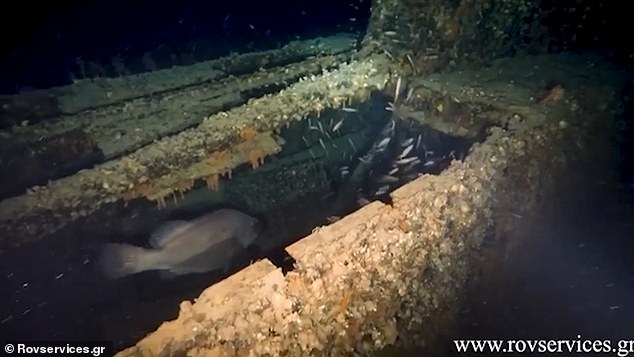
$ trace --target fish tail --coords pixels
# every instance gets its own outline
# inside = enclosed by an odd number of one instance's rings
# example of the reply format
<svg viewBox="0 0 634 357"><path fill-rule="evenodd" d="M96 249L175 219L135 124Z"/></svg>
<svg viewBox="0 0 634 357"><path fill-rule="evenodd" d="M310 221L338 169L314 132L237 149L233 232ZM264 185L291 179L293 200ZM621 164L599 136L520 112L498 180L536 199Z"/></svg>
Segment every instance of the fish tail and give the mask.
<svg viewBox="0 0 634 357"><path fill-rule="evenodd" d="M144 248L128 244L120 243L108 243L102 248L99 259L99 265L100 269L105 276L110 279L115 279L144 271L153 269L153 261L154 251Z"/></svg>

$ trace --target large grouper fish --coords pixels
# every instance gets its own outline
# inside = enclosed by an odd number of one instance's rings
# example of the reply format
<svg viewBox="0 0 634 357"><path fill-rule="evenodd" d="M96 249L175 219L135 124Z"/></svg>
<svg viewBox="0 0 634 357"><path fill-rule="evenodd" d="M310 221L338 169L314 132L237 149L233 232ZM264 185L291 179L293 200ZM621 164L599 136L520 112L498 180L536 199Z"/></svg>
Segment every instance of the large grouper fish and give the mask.
<svg viewBox="0 0 634 357"><path fill-rule="evenodd" d="M150 249L124 243L109 243L105 244L100 254L99 265L105 276L111 279L120 278L129 275L151 270L161 270L166 276L208 272L221 269L226 272L229 268L233 258L256 240L263 230L263 224L257 219L239 211L231 209L219 209L189 221L168 221L162 224L153 231L149 239Z"/></svg>

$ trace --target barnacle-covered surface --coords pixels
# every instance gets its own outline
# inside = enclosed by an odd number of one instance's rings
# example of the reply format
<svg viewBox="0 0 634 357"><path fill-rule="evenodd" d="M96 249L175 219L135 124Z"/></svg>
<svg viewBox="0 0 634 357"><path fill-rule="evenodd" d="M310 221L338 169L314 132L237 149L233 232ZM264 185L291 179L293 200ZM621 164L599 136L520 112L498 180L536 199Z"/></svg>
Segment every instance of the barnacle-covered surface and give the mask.
<svg viewBox="0 0 634 357"><path fill-rule="evenodd" d="M449 65L471 64L509 53L517 48L521 36L527 36L541 25L532 21L531 14L536 3L529 0L486 0L482 1L472 0L445 1L441 0L378 0L373 2L373 9L367 34L363 42L365 51L385 53L394 59L394 63L404 70L413 73L429 73Z"/></svg>
<svg viewBox="0 0 634 357"><path fill-rule="evenodd" d="M120 352L119 356L148 356L191 355L224 356L234 355L269 356L313 355L324 356L372 353L395 343L406 346L427 344L435 337L437 324L452 317L473 256L486 234L502 234L515 225L508 213L518 216L539 206L540 197L546 197L558 188L558 179L571 161L585 156L611 128L611 118L619 109L618 94L624 84L617 73L592 65L597 77L587 77L588 59L558 56L543 56L517 60L509 59L496 62L495 72L487 69L442 74L416 82L433 92L441 87L448 98L457 98L467 108L483 108L498 113L498 125L487 128L487 139L475 146L463 162L456 161L439 176L425 175L392 192L393 206L374 202L288 247L287 251L297 262L294 270L284 275L266 261L261 261L203 292L193 303L182 302L178 319L167 322L132 348ZM543 92L543 85L554 79L566 90L551 101L553 89ZM472 93L473 81L486 84ZM463 90L472 97L467 101ZM497 91L504 87L504 96Z"/></svg>
<svg viewBox="0 0 634 357"><path fill-rule="evenodd" d="M108 160L119 158L161 138L198 125L208 116L246 103L250 99L276 92L306 76L318 74L325 69L334 69L350 58L355 41L347 34L305 41L295 41L279 49L233 56L186 66L178 66L157 71L113 78L83 79L69 86L6 97L6 101L21 103L19 108L12 104L3 104L7 120L16 118L13 112L23 115L42 106L42 98L56 98L60 112L48 114L44 121L22 119L12 129L1 132L2 144L0 163L0 179L3 183L0 198L23 194L26 188L68 175ZM7 124L4 117L0 117L0 125ZM49 165L40 165L45 160ZM86 137L82 141L76 137Z"/></svg>
<svg viewBox="0 0 634 357"><path fill-rule="evenodd" d="M343 64L330 71L325 71L319 76L311 75L273 96L267 95L249 100L247 104L208 116L197 126L157 140L127 155L78 172L74 175L55 180L46 185L31 188L27 194L6 199L0 202L0 238L3 246L15 245L51 234L78 217L89 215L104 204L128 201L138 198L145 198L156 202L159 207L165 206L165 201L181 194L192 188L196 180L203 181L213 189L221 175L229 176L235 168L246 163L257 169L268 156L279 153L285 140L277 134L286 127L311 115L319 116L328 108L336 108L366 100L373 90L382 90L390 75L383 68L384 58L377 57Z"/></svg>
<svg viewBox="0 0 634 357"><path fill-rule="evenodd" d="M32 91L16 95L2 97L1 101L3 105L0 112L3 125L5 120L14 119L14 112L32 116L23 120L37 121L59 115L59 113L74 114L84 110L108 105L133 99L196 85L204 82L217 81L232 76L238 76L304 61L312 57L335 55L350 51L355 46L355 39L350 34L342 33L327 37L292 41L278 49L240 54L235 54L225 57L184 66L179 66L131 75L126 75L112 78L102 77L78 79L71 85L44 90ZM21 121L14 121L16 125ZM55 104L44 105L50 102ZM52 107L57 109L46 109Z"/></svg>
<svg viewBox="0 0 634 357"><path fill-rule="evenodd" d="M43 256L39 266L6 274L10 293L2 296L13 308L0 325L13 333L31 330L38 319L70 321L61 328L80 330L92 338L98 333L121 349L153 328L156 319L164 320L166 300L137 301L136 282L153 282L145 277L121 283L106 283L88 269L93 263L83 249L105 240L134 241L179 210L191 210L195 215L227 202L263 217L269 226L267 239L258 243L263 250L284 246L317 224L341 219L285 249L297 263L286 276L265 258L206 290L196 301L181 303L180 315L120 355L306 355L332 356L373 352L391 344L418 345L431 341L443 325L450 323L475 250L486 234L500 234L513 227L516 216L533 208L556 187L558 175L572 157L580 157L595 144L592 136L603 135L616 106L614 93L623 85L613 72L592 68L597 77L588 75L591 59L568 57L530 57L498 60L478 70L448 72L426 76L438 69L479 62L515 49L513 40L534 29L527 0L483 1L412 1L376 0L361 51L356 53L348 36L291 44L284 49L250 54L145 74L111 79L80 80L75 86L23 97L1 98L6 115L18 114L12 131L0 133L12 173L35 176L24 185L0 189L0 262L8 268ZM463 162L463 153L444 153L442 165L429 160L438 176L424 175L393 192L391 205L374 202L343 218L353 207L348 196L342 201L332 186L333 176L355 166L371 149L386 140L376 133L394 122L420 131L414 151L424 132L477 142ZM35 302L23 299L24 277L36 277L28 288L42 292ZM343 187L356 195L362 181L349 180ZM28 170L53 156L52 169ZM60 292L55 298L73 303L46 301L53 287ZM353 170L352 175L369 176L371 170ZM30 111L23 111L31 100L39 104ZM50 115L60 119L33 124ZM87 315L96 316L92 323L85 323Z"/></svg>
<svg viewBox="0 0 634 357"><path fill-rule="evenodd" d="M264 157L281 152L281 142L276 134L285 125L313 114L318 117L325 109L361 103L374 90L383 90L392 68L404 73L422 74L460 62L471 63L507 52L514 40L530 29L529 13L531 9L527 0L485 1L375 1L361 53L354 53L355 39L345 34L309 41L293 42L280 49L229 57L207 62L118 78L81 79L73 86L2 100L9 112L22 112L26 102L33 99L42 105L27 106L47 113L40 116L57 118L39 124L14 127L11 131L1 133L4 143L1 163L11 163L0 174L14 173L18 176L2 177L8 183L0 192L0 246L18 245L54 233L76 218L90 215L103 205L145 197L162 206L174 196L179 196L203 181L213 189L222 174L226 177L240 164L246 162L258 167ZM465 108L445 96L431 102L422 91L415 94L425 103L394 103L399 115L409 117L447 134L476 138L495 118L464 118ZM75 154L56 155L51 170L28 170L49 158L52 151ZM20 124L40 120L26 118ZM49 143L65 143L52 148ZM292 86L300 77L306 80ZM423 114L430 104L433 110ZM72 140L83 135L86 140ZM11 110L13 98L17 106ZM319 75L326 70L330 75Z"/></svg>

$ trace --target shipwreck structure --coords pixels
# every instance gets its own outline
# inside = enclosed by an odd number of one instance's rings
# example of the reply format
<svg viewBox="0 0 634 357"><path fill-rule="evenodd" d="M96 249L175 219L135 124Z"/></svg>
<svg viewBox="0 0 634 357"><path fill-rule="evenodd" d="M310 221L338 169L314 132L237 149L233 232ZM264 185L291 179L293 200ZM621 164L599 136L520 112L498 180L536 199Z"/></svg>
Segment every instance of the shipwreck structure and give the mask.
<svg viewBox="0 0 634 357"><path fill-rule="evenodd" d="M49 279L41 283L43 297L52 285L97 296L103 283L92 269L91 248L102 241L133 241L161 221L178 214L192 214L228 204L263 218L267 226L267 238L259 243L256 261L180 304L178 314L155 329L142 324L143 315L112 314L95 329L116 342L116 330L133 325L143 332L119 356L213 355L218 356L326 356L375 353L390 345L412 346L430 342L442 327L450 325L479 247L486 237L500 237L557 190L561 175L576 161L591 157L612 130L612 118L618 114L624 80L614 69L604 68L586 58L544 54L543 30L533 16L531 0L480 1L374 0L368 30L361 40L347 34L292 42L280 48L116 78L82 79L69 86L2 98L4 119L16 125L2 132L0 170L0 259L7 273L19 262L38 259L43 270L11 271L8 298L19 298L25 278ZM2 315L4 331L20 330L20 320L37 312L44 300ZM152 307L147 298L132 309L148 312ZM100 312L104 301L90 306L96 317ZM130 283L117 296L131 296ZM527 52L514 57L499 58L520 51Z"/></svg>

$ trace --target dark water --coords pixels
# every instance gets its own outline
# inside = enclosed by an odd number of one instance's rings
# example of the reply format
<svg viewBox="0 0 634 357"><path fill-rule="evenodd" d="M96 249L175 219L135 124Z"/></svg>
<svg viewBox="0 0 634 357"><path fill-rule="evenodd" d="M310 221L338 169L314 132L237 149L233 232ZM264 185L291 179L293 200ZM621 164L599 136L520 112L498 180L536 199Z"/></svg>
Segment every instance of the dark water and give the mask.
<svg viewBox="0 0 634 357"><path fill-rule="evenodd" d="M458 330L447 334L444 348L448 355L460 355L453 346L452 339L528 339L565 340L578 341L609 340L616 349L620 340L634 340L634 200L634 189L630 187L622 188L598 182L594 185L573 186L561 193L562 197L554 198L550 207L521 222L516 230L507 237L507 243L485 248L490 250L487 275L471 282L465 305L461 314Z"/></svg>
<svg viewBox="0 0 634 357"><path fill-rule="evenodd" d="M169 67L193 60L202 61L225 56L232 52L238 53L276 48L292 40L331 35L340 32L364 32L369 16L370 0L338 1L291 1L273 0L265 3L253 0L229 1L171 1L167 0L113 1L77 1L65 0L52 4L27 1L16 3L11 12L0 18L0 35L3 45L0 49L0 94L31 88L46 88L70 83L71 74L77 79L78 68L77 59L96 64L105 72L99 75L117 76L111 64L114 57L119 58L132 73L148 71L141 60L145 53L151 52L158 67Z"/></svg>
<svg viewBox="0 0 634 357"><path fill-rule="evenodd" d="M484 256L490 261L484 265L485 277L471 281L457 330L447 333L443 352L449 355L457 355L453 339L544 339L580 341L608 340L617 351L620 340L624 345L621 356L634 354L634 305L634 107L631 86L623 92L624 112L617 119L617 130L606 145L597 142L590 159L574 164L558 184L559 189L553 196L544 198L545 206L530 217L518 218L518 228L502 241L483 247ZM607 355L592 353L588 355Z"/></svg>

